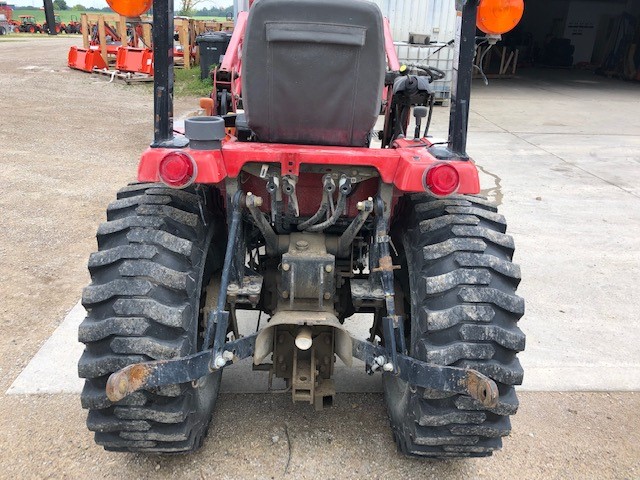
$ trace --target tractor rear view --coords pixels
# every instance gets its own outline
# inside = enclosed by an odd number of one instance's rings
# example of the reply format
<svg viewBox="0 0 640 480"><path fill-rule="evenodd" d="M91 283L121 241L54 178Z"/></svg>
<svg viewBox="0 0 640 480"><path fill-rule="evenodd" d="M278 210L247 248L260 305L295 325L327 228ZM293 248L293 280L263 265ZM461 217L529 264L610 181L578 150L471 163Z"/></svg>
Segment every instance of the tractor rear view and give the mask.
<svg viewBox="0 0 640 480"><path fill-rule="evenodd" d="M516 324L524 312L524 302L516 293L521 271L512 261L514 248L504 217L480 193L478 170L466 153L467 124L477 22L494 36L514 27L523 13L521 0L459 1L459 30L448 143L435 144L427 137L434 94L431 83L440 73L426 65L418 66L422 75L410 75L398 62L388 24L375 4L359 0L258 0L240 15L223 63L215 73L213 98L201 101L209 115L186 119L184 135L175 135L172 122L173 0L154 0L155 136L138 167L138 182L122 189L107 210L107 221L98 228L98 251L89 258L90 283L81 297L88 313L78 337L87 346L79 364L79 375L87 380L81 398L97 443L112 451L189 452L203 445L226 365L251 358L254 368L284 381L294 402L304 402L319 410L331 406L336 395L332 378L337 358L349 367L355 358L364 361L366 374L381 374L392 432L401 453L429 457L487 456L500 447L518 405L514 386L522 382L523 372L516 355L524 349L525 337ZM113 10L132 18L149 9L151 1L110 0ZM367 313L369 338L355 338L343 325L355 312ZM242 310L257 311L265 320L254 334L241 331ZM372 131L382 109L385 123L381 132ZM408 131L411 114L417 119L414 131Z"/></svg>

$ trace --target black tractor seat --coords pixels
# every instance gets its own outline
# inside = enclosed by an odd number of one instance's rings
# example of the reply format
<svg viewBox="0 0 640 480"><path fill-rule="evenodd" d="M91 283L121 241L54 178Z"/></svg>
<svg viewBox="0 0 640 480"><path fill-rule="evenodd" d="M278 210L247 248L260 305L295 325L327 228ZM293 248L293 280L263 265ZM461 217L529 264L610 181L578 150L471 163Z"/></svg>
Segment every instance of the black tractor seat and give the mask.
<svg viewBox="0 0 640 480"><path fill-rule="evenodd" d="M243 48L243 102L249 126L260 142L298 144L366 147L379 113L386 66L384 43L383 17L378 6L371 2L359 0L259 0L251 7Z"/></svg>

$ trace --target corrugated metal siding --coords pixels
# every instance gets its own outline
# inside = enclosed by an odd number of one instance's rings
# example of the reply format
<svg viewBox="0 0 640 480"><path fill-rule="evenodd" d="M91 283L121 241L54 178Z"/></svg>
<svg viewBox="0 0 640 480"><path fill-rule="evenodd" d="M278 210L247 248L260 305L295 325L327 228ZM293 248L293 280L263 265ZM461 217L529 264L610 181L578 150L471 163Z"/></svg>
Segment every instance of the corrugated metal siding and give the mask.
<svg viewBox="0 0 640 480"><path fill-rule="evenodd" d="M455 20L456 16L455 5L455 0L371 0L379 6L384 16L389 19L395 41L409 41L409 33L425 34L430 35L433 42L446 42L455 37Z"/></svg>
<svg viewBox="0 0 640 480"><path fill-rule="evenodd" d="M431 40L445 43L455 38L456 24L456 17L455 0L430 0L427 17L427 33L431 35Z"/></svg>
<svg viewBox="0 0 640 480"><path fill-rule="evenodd" d="M431 35L431 41L446 42L453 38L455 34L455 0L371 0L379 6L384 16L389 19L392 29L393 36L395 41L409 41L409 33L426 34ZM248 10L249 0L234 0L234 7L235 13Z"/></svg>
<svg viewBox="0 0 640 480"><path fill-rule="evenodd" d="M430 0L371 0L379 6L384 16L388 18L390 22L394 39L397 41L408 41L410 33L417 33L424 34L428 33L428 9Z"/></svg>

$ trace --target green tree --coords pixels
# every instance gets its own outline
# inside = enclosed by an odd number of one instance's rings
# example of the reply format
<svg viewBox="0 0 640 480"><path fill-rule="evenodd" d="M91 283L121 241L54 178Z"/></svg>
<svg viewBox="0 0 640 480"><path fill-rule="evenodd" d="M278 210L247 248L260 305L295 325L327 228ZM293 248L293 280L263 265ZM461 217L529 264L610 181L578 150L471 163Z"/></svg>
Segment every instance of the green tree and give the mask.
<svg viewBox="0 0 640 480"><path fill-rule="evenodd" d="M65 0L54 0L53 3L54 9L59 10L68 10L69 8Z"/></svg>
<svg viewBox="0 0 640 480"><path fill-rule="evenodd" d="M86 7L80 4L76 4L72 9L78 11L85 11L86 9Z"/></svg>

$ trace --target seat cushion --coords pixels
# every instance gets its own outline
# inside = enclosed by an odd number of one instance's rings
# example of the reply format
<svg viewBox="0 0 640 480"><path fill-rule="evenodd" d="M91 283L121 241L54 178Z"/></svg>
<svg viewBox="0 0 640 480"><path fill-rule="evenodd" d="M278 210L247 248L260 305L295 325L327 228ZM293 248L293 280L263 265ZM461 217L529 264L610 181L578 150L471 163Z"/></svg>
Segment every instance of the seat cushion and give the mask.
<svg viewBox="0 0 640 480"><path fill-rule="evenodd" d="M251 7L243 50L243 102L248 123L260 142L349 146L367 146L380 109L380 104L386 66L382 15L377 5L367 1L355 0L259 0Z"/></svg>

